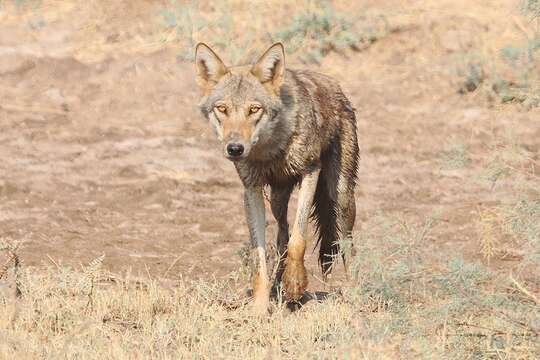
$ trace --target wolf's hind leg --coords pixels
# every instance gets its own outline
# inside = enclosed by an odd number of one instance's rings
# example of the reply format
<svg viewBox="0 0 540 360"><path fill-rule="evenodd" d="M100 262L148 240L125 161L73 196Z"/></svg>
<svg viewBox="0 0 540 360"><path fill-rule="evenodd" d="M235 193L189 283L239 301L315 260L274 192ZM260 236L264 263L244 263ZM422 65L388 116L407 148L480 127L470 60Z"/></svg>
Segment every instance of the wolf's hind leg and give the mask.
<svg viewBox="0 0 540 360"><path fill-rule="evenodd" d="M272 290L276 295L281 281L285 266L285 260L289 238L289 229L287 217L288 208L288 204L294 184L293 183L281 186L271 186L271 210L278 224L277 242L276 240L277 248L277 269L276 276L273 283Z"/></svg>
<svg viewBox="0 0 540 360"><path fill-rule="evenodd" d="M283 275L283 283L286 295L289 300L297 300L302 297L306 288L308 283L306 270L304 264L304 256L306 244L307 225L311 210L319 176L320 168L306 175L302 178L298 199L298 204L295 221L287 249L287 257L285 269Z"/></svg>
<svg viewBox="0 0 540 360"><path fill-rule="evenodd" d="M339 234L339 244L341 249L344 265L348 277L348 271L346 259L346 255L354 256L355 252L352 239L352 231L355 223L356 211L356 207L354 193L354 184L349 183L349 181L345 180L340 177L340 181L345 181L346 185L341 187L338 181L337 205L336 207L338 227L340 229Z"/></svg>

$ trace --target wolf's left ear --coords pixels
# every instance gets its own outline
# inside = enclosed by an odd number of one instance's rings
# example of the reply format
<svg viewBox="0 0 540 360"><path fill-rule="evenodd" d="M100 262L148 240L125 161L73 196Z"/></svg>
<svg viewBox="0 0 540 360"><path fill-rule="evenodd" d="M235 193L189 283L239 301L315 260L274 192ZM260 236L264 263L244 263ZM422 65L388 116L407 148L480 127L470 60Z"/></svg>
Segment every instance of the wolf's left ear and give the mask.
<svg viewBox="0 0 540 360"><path fill-rule="evenodd" d="M280 42L274 44L267 50L265 52L253 66L251 72L254 76L258 78L261 83L265 84L269 83L274 90L278 90L282 82L285 68L285 62L284 47Z"/></svg>
<svg viewBox="0 0 540 360"><path fill-rule="evenodd" d="M197 74L197 83L204 89L208 89L214 86L219 80L223 76L229 71L217 54L208 46L204 43L200 43L196 46L195 59Z"/></svg>

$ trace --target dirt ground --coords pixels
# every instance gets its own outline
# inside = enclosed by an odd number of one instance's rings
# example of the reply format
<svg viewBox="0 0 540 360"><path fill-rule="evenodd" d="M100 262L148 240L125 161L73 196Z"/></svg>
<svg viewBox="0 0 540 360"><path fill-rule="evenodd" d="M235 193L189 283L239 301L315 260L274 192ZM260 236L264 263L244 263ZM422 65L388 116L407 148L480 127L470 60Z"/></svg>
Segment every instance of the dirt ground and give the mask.
<svg viewBox="0 0 540 360"><path fill-rule="evenodd" d="M115 272L131 271L167 279L225 276L242 262L237 253L247 243L248 235L242 204L242 187L231 163L223 158L216 139L196 108L199 94L194 81L193 64L178 58L174 43L143 42L164 29L156 14L164 2L139 0L91 6L80 2L45 1L40 9L0 2L0 238L25 241L20 254L27 266L56 263L79 266L105 253L105 267ZM494 43L517 31L512 18L516 6L508 1L481 1L473 2L453 1L363 1L354 6L375 7L387 15L393 31L363 51L329 55L318 65L292 64L296 67L309 67L336 77L356 107L362 155L357 195L357 233L368 220L380 212L418 222L435 213L439 216L432 234L433 252L462 254L466 257L480 257L474 218L479 207L504 201L509 190L502 185L492 189L478 178L495 140L511 131L521 146L538 158L540 147L540 111L525 111L515 105L491 106L482 96L458 94L454 55L491 37ZM447 170L442 163L444 152L457 145L465 146L472 163L459 169ZM317 275L316 253L308 253L311 271ZM275 224L269 213L269 240L273 241ZM100 6L107 7L108 17L100 17ZM498 265L514 266L512 257Z"/></svg>

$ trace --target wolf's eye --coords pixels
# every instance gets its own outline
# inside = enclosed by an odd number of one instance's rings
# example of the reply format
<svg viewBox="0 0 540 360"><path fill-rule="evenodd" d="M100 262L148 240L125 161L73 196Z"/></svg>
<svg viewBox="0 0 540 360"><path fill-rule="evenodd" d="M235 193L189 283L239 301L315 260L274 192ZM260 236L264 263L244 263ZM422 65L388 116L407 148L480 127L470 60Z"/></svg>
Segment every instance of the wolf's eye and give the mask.
<svg viewBox="0 0 540 360"><path fill-rule="evenodd" d="M250 115L253 114L257 113L261 108L260 106L256 105L252 105L249 110Z"/></svg>
<svg viewBox="0 0 540 360"><path fill-rule="evenodd" d="M220 105L216 106L216 109L220 112L225 114L227 110L227 107L224 105Z"/></svg>

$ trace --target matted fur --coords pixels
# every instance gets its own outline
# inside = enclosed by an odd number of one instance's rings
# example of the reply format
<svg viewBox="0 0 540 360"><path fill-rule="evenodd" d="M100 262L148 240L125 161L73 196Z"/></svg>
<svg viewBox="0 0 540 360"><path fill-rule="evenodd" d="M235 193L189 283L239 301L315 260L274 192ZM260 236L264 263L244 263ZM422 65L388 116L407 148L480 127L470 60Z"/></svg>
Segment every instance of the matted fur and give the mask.
<svg viewBox="0 0 540 360"><path fill-rule="evenodd" d="M229 142L241 143L247 151L241 159L235 159L234 165L246 189L269 185L272 193L271 200L272 212L279 225L277 242L279 252L284 256L289 238L287 218L287 206L291 192L304 176L316 169L321 169L312 205L312 217L315 221L320 243L319 259L324 274L328 273L339 250L339 241L349 235L354 224L355 214L354 192L357 176L359 153L354 109L335 80L323 74L307 70L298 71L285 68L282 46L277 44L269 49L255 65L227 68L215 54L204 45L203 56L197 56L198 69L211 69L205 82L205 73L199 73L204 93L200 106L203 114L213 125L225 148ZM252 102L261 106L256 118L247 110ZM275 284L280 281L285 266L281 260ZM230 112L215 111L218 104L223 104ZM207 57L216 56L213 63L206 66ZM215 74L221 74L218 80Z"/></svg>

